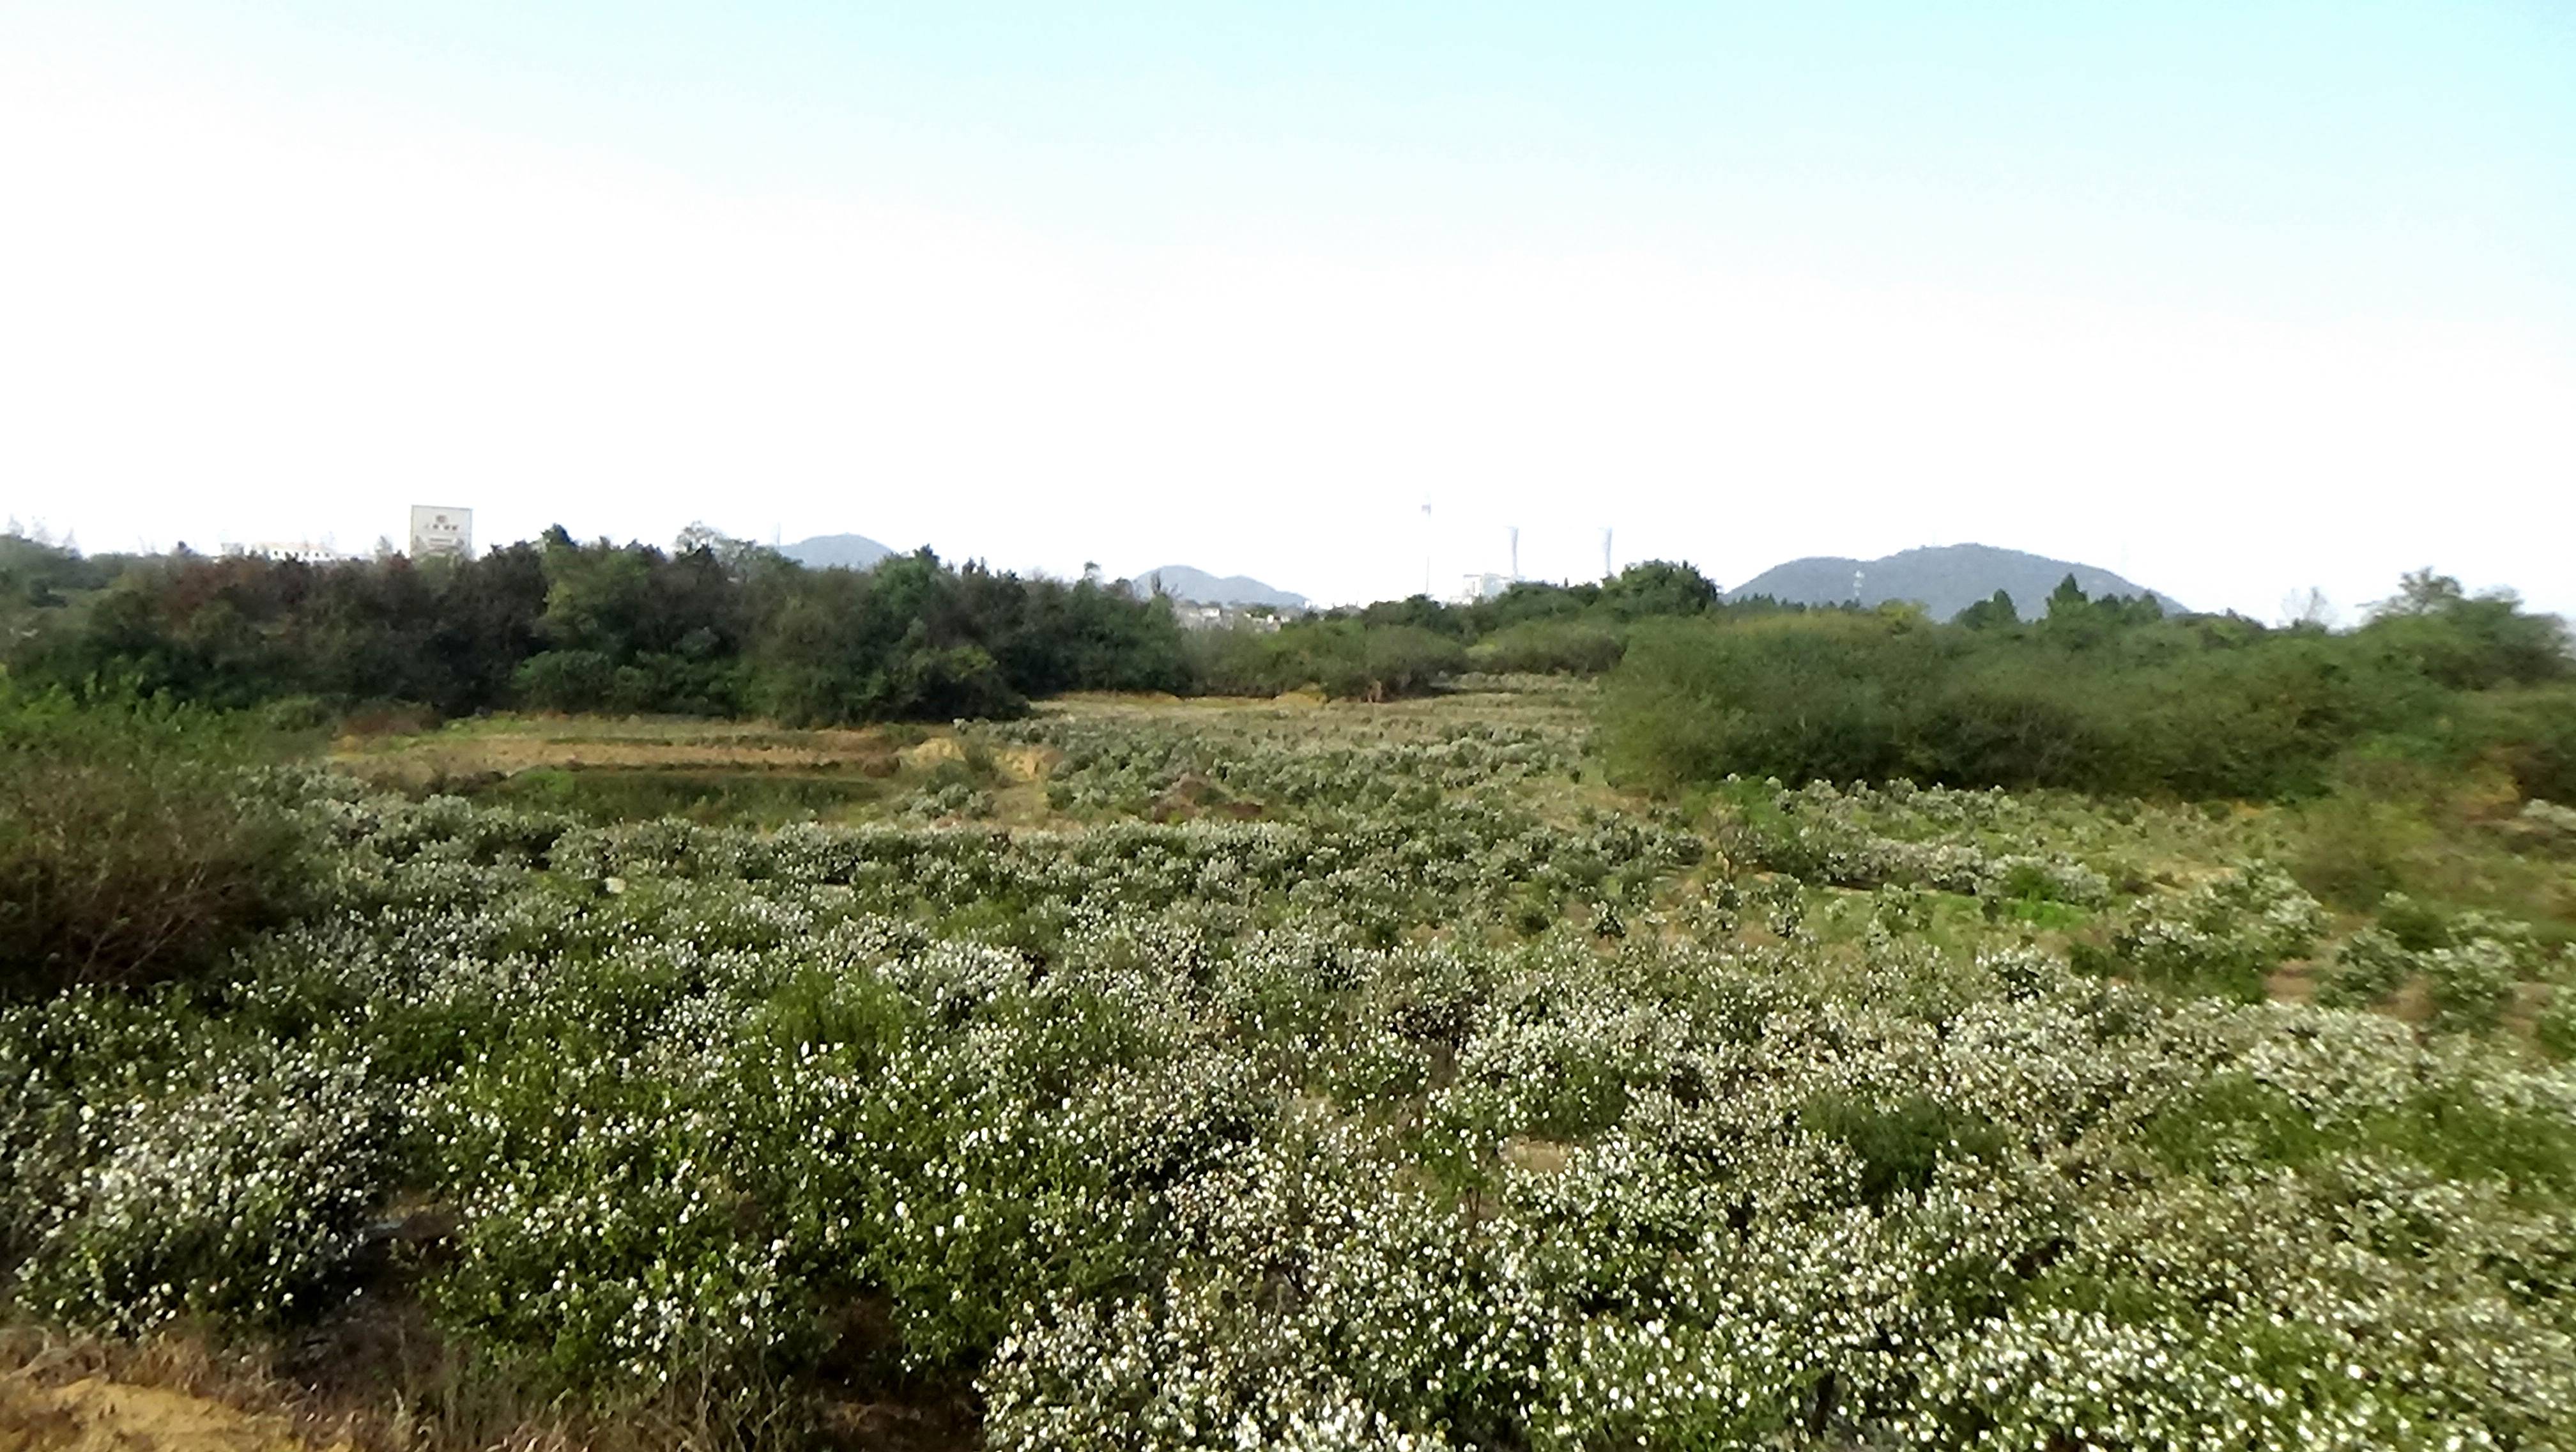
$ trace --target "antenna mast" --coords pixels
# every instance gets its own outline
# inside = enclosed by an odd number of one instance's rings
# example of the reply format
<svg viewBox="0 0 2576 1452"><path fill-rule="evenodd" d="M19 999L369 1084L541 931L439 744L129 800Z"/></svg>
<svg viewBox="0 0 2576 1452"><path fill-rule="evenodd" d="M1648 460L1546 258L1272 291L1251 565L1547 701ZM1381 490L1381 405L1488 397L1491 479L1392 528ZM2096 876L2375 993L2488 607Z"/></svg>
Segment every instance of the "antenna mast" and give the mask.
<svg viewBox="0 0 2576 1452"><path fill-rule="evenodd" d="M1521 579L1518 552L1519 528L1515 525L1507 527L1509 546L1510 579L1516 583Z"/></svg>

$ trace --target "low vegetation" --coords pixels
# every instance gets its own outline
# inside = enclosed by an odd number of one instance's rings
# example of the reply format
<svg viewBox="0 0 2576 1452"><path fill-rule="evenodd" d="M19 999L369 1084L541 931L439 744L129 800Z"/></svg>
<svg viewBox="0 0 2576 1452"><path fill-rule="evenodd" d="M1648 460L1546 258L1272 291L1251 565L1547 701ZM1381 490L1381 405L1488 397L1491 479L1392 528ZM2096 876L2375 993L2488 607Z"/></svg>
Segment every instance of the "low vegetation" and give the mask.
<svg viewBox="0 0 2576 1452"><path fill-rule="evenodd" d="M2352 756L2425 762L2446 771L2501 767L2521 797L2576 797L2564 767L2576 757L2576 662L2562 621L2521 611L2509 596L2468 598L2453 581L2422 574L2358 631L2271 630L2231 617L2164 618L2138 601L2089 601L2069 587L2035 625L1990 618L1940 626L1903 610L1783 615L1748 623L1673 619L1638 630L1609 686L1605 723L1614 763L1632 779L1669 788L1740 775L1841 781L1906 779L1962 786L2063 787L2094 792L2272 800L2319 794Z"/></svg>
<svg viewBox="0 0 2576 1452"><path fill-rule="evenodd" d="M343 771L210 766L245 806L272 799L322 855L307 898L176 977L76 984L20 980L0 1016L0 1254L20 1321L111 1344L185 1336L378 1367L359 1442L459 1448L539 1435L650 1445L1565 1447L1715 1445L2558 1446L2576 1416L2576 1092L2566 922L2399 895L2343 910L2294 875L2305 810L1931 786L1726 783L1663 805L1612 788L1587 742L1588 688L1520 681L1387 706L1080 700L1009 722L878 735L510 721L343 742ZM756 826L648 817L621 795L680 760L747 781L830 768L873 789ZM2543 825L2489 849L2563 870L2569 843Z"/></svg>

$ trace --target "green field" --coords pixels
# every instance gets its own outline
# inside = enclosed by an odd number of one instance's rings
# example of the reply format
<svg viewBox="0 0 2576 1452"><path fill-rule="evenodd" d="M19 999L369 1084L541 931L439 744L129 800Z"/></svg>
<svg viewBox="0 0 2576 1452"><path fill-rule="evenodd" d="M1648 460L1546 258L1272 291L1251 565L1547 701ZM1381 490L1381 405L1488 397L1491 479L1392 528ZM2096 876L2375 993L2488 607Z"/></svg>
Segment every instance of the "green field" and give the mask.
<svg viewBox="0 0 2576 1452"><path fill-rule="evenodd" d="M49 1336L250 1347L273 1380L374 1446L468 1447L541 1434L597 1446L2561 1446L2576 1416L2576 1110L2564 921L2394 900L2371 913L2329 909L2285 871L2321 828L2297 809L2208 808L1989 791L1732 784L1658 803L1607 787L1588 741L1589 687L1499 680L1396 705L1074 698L1019 722L817 733L672 721L502 718L350 738L265 786L329 854L328 902L249 942L224 973L146 992L86 988L0 1007L0 1199L20 1320ZM2510 832L2483 849L2564 887L2562 847Z"/></svg>

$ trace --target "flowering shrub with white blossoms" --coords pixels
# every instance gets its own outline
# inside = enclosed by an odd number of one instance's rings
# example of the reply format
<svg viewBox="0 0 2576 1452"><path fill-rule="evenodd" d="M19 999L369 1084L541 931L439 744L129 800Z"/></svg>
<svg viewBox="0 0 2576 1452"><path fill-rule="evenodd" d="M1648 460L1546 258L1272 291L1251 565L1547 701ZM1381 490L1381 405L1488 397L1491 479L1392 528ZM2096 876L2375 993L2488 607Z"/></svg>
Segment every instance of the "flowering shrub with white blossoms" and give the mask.
<svg viewBox="0 0 2576 1452"><path fill-rule="evenodd" d="M2318 1001L2339 1006L2365 1006L2386 1003L2410 981L2422 980L2437 1027L2470 1032L2493 1029L2516 994L2516 984L2544 977L2548 958L2529 925L2484 912L2470 911L2445 920L2401 895L2391 894L2380 910L2387 927L2374 924L2354 932L2337 948L2333 964L2319 985ZM2539 1037L2546 1047L2558 1040L2552 1012L2561 1011L2555 995L2539 1021ZM2421 949L2405 946L2401 933L2422 943Z"/></svg>
<svg viewBox="0 0 2576 1452"><path fill-rule="evenodd" d="M2263 998L2266 975L2287 960L2303 955L2314 947L2327 926L2324 908L2283 872L2265 863L2237 865L2176 895L2143 899L2129 908L2116 925L2111 944L2125 968L2146 982L2186 990L2216 993L2250 1002Z"/></svg>
<svg viewBox="0 0 2576 1452"><path fill-rule="evenodd" d="M1807 880L1849 887L1908 885L1994 898L2040 900L2097 908L2110 900L2110 882L2103 872L2064 852L2016 850L2040 834L2039 820L2002 792L1917 787L1902 781L1887 787L1816 782L1792 792L1737 783L1733 794L1744 809L1736 821L1732 845L1745 859Z"/></svg>
<svg viewBox="0 0 2576 1452"><path fill-rule="evenodd" d="M186 1312L272 1325L327 1306L351 1287L365 1229L390 1164L391 1109L363 1059L343 1057L327 1044L280 1046L257 1042L242 1051L206 1044L144 1074L90 1077L100 1063L74 1067L76 1083L45 1085L71 1113L19 1153L13 1221L29 1245L17 1276L19 1297L49 1317L77 1326L128 1332L147 1330Z"/></svg>

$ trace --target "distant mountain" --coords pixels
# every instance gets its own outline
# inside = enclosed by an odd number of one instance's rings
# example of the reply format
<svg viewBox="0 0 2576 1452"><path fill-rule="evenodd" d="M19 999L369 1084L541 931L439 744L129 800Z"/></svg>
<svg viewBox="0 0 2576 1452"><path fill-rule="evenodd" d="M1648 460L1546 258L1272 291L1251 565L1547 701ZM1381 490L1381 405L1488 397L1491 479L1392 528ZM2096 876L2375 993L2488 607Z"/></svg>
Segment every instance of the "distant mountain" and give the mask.
<svg viewBox="0 0 2576 1452"><path fill-rule="evenodd" d="M1307 597L1275 588L1253 578L1242 576L1218 577L1186 565L1167 565L1143 572L1133 580L1139 592L1149 592L1157 586L1176 599L1205 604L1267 605L1282 608L1304 608Z"/></svg>
<svg viewBox="0 0 2576 1452"><path fill-rule="evenodd" d="M1934 619L1945 620L2000 589L2009 593L2023 619L2044 614L2046 598L2069 573L2089 596L2153 594L2168 613L2180 613L2187 607L2098 567L1978 544L1916 548L1871 561L1832 557L1808 557L1776 566L1727 593L1730 600L1765 595L1787 602L1824 605L1853 601L1855 572L1860 574L1859 602L1865 605L1908 600L1922 603Z"/></svg>
<svg viewBox="0 0 2576 1452"><path fill-rule="evenodd" d="M809 568L846 568L856 570L867 570L896 552L887 546L861 535L844 533L813 537L780 547L779 553Z"/></svg>

